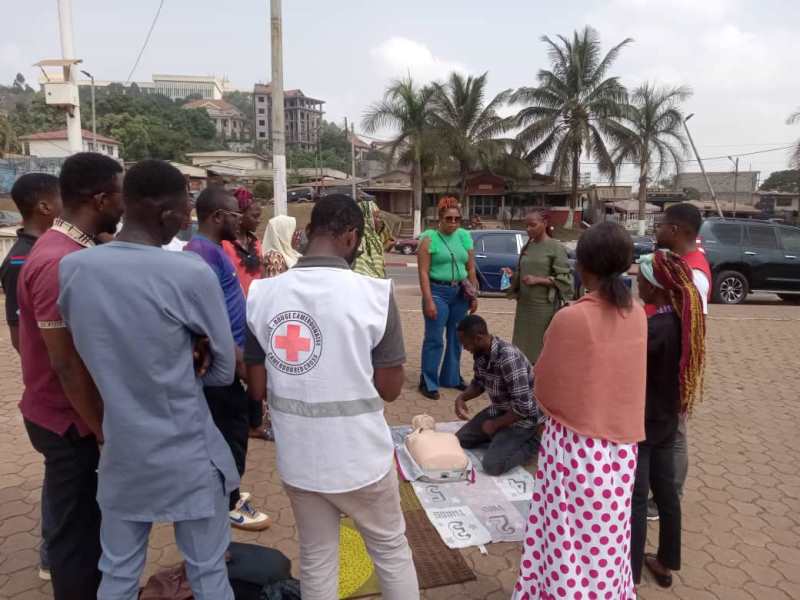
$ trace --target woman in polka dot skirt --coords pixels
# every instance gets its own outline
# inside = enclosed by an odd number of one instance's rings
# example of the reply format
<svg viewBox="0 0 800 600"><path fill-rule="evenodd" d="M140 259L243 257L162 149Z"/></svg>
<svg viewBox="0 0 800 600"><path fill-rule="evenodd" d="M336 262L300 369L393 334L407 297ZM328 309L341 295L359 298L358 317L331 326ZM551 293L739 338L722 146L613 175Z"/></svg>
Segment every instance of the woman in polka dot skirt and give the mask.
<svg viewBox="0 0 800 600"><path fill-rule="evenodd" d="M636 470L637 442L644 439L644 421L647 325L644 310L634 302L621 276L632 263L632 245L629 235L617 224L603 223L584 233L577 247L578 271L590 294L557 313L545 337L543 350L535 366L537 399L548 418L541 443L535 489L532 498L518 580L513 600L634 600L635 594L630 562L632 488Z"/></svg>

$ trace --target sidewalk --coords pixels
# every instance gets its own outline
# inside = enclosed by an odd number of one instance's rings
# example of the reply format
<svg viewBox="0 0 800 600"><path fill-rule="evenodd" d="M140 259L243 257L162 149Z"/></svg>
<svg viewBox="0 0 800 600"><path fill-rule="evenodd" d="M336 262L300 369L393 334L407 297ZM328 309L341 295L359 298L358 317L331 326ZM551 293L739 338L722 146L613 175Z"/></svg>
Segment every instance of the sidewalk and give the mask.
<svg viewBox="0 0 800 600"><path fill-rule="evenodd" d="M786 600L800 598L800 412L797 346L800 339L800 308L770 303L737 307L713 307L709 325L708 364L705 396L690 424L691 469L684 500L684 568L676 574L673 590L663 591L648 581L639 589L640 600ZM42 460L31 448L16 405L21 393L18 361L4 327L0 331L0 350L8 358L0 368L0 559L0 599L35 600L51 598L48 584L36 578ZM296 562L299 555L292 512L275 470L275 453L273 444L253 440L242 489L252 492L255 505L267 511L276 522L270 530L260 533L234 532L233 539L276 547ZM472 548L463 553L478 577L476 582L422 592L425 599L508 600L516 577L520 552L517 544L493 544L485 557ZM445 392L439 402L428 401L415 393L423 326L418 297L398 293L409 360L403 396L386 409L390 424L406 424L415 415L426 411L438 420L453 420L453 393ZM157 526L151 536L146 575L180 560L170 526ZM483 299L479 310L495 333L509 339L513 323L513 303L498 299ZM465 355L462 370L468 377L471 363ZM656 524L652 524L649 539L657 538Z"/></svg>

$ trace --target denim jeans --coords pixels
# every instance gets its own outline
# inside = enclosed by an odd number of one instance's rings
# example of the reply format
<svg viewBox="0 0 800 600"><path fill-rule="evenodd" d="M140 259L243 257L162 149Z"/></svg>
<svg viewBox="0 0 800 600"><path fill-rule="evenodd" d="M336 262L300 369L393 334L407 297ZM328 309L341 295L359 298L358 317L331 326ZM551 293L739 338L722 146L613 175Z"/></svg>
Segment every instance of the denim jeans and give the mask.
<svg viewBox="0 0 800 600"><path fill-rule="evenodd" d="M462 348L457 335L457 325L466 317L469 307L469 303L462 293L460 286L448 286L431 283L432 296L437 310L437 319L425 318L425 329L422 350L422 367L421 382L429 392L437 391L439 387L454 388L463 382L460 372L460 360Z"/></svg>
<svg viewBox="0 0 800 600"><path fill-rule="evenodd" d="M681 508L676 476L676 461L679 443L679 436L677 432L667 439L655 444L644 442L638 444L638 459L632 504L631 543L631 564L634 582L640 582L647 534L647 504L648 492L651 488L659 512L659 536L657 556L662 565L672 570L681 569Z"/></svg>

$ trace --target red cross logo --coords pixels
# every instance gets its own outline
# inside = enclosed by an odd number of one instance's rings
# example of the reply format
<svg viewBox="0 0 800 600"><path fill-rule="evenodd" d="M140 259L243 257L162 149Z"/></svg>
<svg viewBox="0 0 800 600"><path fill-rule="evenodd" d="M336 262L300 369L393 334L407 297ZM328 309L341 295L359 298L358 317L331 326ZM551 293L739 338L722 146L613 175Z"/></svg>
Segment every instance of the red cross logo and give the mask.
<svg viewBox="0 0 800 600"><path fill-rule="evenodd" d="M301 329L300 325L290 324L286 328L286 336L277 336L275 339L275 348L286 351L286 360L289 362L298 362L300 358L299 352L311 352L311 339L307 338L301 337Z"/></svg>

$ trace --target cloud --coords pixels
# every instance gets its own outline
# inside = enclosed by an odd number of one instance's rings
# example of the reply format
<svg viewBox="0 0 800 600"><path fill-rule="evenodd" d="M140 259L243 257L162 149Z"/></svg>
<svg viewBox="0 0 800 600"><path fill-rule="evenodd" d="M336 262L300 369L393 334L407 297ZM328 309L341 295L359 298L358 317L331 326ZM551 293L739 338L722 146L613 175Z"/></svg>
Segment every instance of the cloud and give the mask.
<svg viewBox="0 0 800 600"><path fill-rule="evenodd" d="M460 63L435 56L427 45L404 37L395 36L390 38L371 50L370 54L386 74L392 76L404 76L410 73L413 78L427 81L443 79L454 71L467 73L466 67Z"/></svg>

